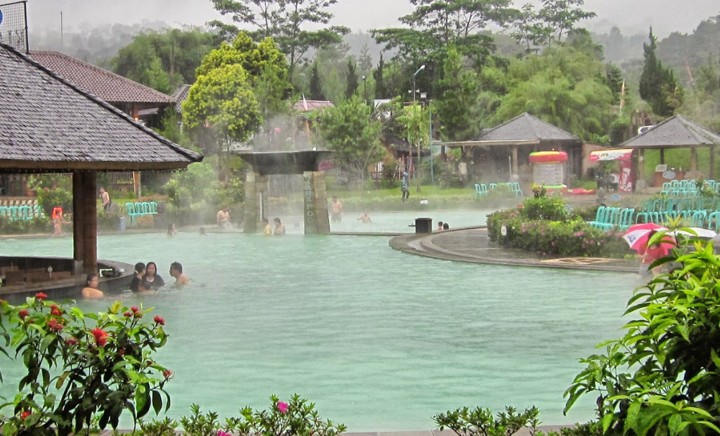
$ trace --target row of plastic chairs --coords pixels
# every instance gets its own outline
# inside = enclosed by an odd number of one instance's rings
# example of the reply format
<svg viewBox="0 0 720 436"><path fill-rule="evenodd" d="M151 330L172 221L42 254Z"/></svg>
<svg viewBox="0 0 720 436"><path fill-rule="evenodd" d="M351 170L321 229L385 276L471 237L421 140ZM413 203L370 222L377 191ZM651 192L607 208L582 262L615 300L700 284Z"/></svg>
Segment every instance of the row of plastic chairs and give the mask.
<svg viewBox="0 0 720 436"><path fill-rule="evenodd" d="M0 218L4 218L11 221L20 220L30 220L39 217L44 216L44 212L40 206L36 205L32 206L28 205L24 205L20 206L0 206Z"/></svg>
<svg viewBox="0 0 720 436"><path fill-rule="evenodd" d="M636 223L645 223L650 222L658 224L663 224L668 222L668 221L680 218L686 221L690 227L699 227L713 229L709 225L711 215L716 214L715 217L720 217L720 212L713 212L709 213L704 210L685 210L681 211L647 212L640 212L636 214Z"/></svg>
<svg viewBox="0 0 720 436"><path fill-rule="evenodd" d="M37 206L38 204L36 199L0 199L0 206L10 207L11 206Z"/></svg>
<svg viewBox="0 0 720 436"><path fill-rule="evenodd" d="M517 197L523 197L523 193L521 188L519 182L508 182L506 183L491 183L487 184L483 183L478 183L474 185L477 197L479 198L487 195L491 192L505 190L511 193Z"/></svg>
<svg viewBox="0 0 720 436"><path fill-rule="evenodd" d="M710 179L708 180L704 180L701 185L695 180L674 180L663 183L661 194L667 195L686 196L695 196L700 195L702 187L710 190L716 193L720 193L720 183L714 180Z"/></svg>
<svg viewBox="0 0 720 436"><path fill-rule="evenodd" d="M137 218L141 216L150 215L154 215L158 213L158 202L141 202L131 203L129 202L125 205L127 214L130 218L130 222L134 223Z"/></svg>
<svg viewBox="0 0 720 436"><path fill-rule="evenodd" d="M647 200L642 205L640 213L665 212L671 213L676 212L680 212L686 210L705 210L709 213L720 208L720 197L711 197L700 196L696 197L674 198L666 197Z"/></svg>
<svg viewBox="0 0 720 436"><path fill-rule="evenodd" d="M614 228L618 228L622 230L626 229L634 223L635 208L629 208L600 206L597 211L595 219L588 223L593 227L604 230L609 230Z"/></svg>

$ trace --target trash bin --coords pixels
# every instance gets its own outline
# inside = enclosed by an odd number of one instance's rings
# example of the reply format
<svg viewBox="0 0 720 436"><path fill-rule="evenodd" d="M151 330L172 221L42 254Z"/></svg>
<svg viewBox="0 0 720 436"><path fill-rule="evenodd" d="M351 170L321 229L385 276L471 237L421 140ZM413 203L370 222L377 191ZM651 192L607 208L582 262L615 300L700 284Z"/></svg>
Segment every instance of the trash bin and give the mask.
<svg viewBox="0 0 720 436"><path fill-rule="evenodd" d="M126 225L125 216L120 216L119 219L119 231L121 231L121 232L126 230Z"/></svg>
<svg viewBox="0 0 720 436"><path fill-rule="evenodd" d="M416 234L425 233L432 233L432 218L415 218L415 228Z"/></svg>

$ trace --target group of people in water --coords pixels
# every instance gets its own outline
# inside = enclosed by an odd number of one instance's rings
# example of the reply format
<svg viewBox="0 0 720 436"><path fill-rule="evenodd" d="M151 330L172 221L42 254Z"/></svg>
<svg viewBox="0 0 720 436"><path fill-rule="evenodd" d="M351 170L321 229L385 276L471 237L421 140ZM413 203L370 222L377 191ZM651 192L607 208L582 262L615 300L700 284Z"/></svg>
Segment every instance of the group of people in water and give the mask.
<svg viewBox="0 0 720 436"><path fill-rule="evenodd" d="M135 274L130 285L130 290L134 293L152 291L156 291L165 286L165 282L161 276L157 273L157 266L155 262L149 262L146 264L142 262L135 263L134 272ZM82 291L83 298L88 299L100 299L105 297L104 293L99 289L99 275L95 273L87 274L86 284ZM175 280L174 286L178 288L187 285L190 281L189 277L184 273L182 264L178 262L172 262L170 266L169 273Z"/></svg>

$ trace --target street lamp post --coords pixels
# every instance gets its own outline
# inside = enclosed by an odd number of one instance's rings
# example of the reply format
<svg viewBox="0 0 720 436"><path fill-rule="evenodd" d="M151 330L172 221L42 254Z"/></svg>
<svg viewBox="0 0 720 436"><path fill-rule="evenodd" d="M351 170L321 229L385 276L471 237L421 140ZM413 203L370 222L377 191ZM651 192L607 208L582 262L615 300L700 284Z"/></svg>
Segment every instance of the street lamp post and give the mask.
<svg viewBox="0 0 720 436"><path fill-rule="evenodd" d="M422 64L415 72L412 77L413 81L413 87L412 91L413 97L413 111L414 113L416 102L416 77L421 71L425 69L425 64ZM414 177L417 181L418 177L419 168L420 152L420 144L418 141L417 146L417 154L416 165L414 175ZM420 186L418 183L417 188L419 192Z"/></svg>

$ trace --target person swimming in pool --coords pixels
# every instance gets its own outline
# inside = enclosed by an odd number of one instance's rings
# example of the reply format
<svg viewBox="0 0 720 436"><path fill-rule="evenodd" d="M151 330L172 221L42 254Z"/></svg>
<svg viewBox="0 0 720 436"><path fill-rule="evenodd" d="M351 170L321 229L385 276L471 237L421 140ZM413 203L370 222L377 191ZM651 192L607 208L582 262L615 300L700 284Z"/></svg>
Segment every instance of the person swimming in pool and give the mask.
<svg viewBox="0 0 720 436"><path fill-rule="evenodd" d="M157 290L165 285L164 281L161 276L157 274L157 265L153 262L147 262L145 271L140 286L141 291Z"/></svg>

